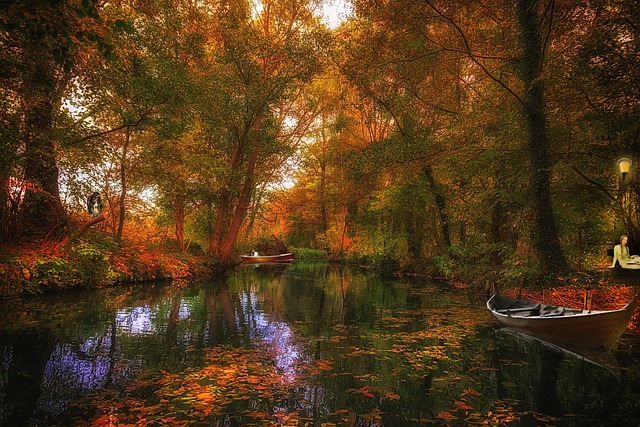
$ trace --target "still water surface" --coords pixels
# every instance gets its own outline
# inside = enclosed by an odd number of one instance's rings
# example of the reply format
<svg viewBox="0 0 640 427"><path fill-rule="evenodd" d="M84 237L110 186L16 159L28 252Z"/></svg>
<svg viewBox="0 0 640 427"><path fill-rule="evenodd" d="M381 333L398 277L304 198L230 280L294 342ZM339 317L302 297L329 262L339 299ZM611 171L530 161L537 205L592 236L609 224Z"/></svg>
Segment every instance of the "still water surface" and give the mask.
<svg viewBox="0 0 640 427"><path fill-rule="evenodd" d="M496 425L529 426L640 425L640 341L637 336L623 335L608 369L501 330L485 308L485 296L475 291L425 279L381 278L371 271L338 265L297 263L285 266L240 266L228 277L217 282L140 285L27 300L0 299L0 426L57 426L178 425L217 426L349 426Z"/></svg>

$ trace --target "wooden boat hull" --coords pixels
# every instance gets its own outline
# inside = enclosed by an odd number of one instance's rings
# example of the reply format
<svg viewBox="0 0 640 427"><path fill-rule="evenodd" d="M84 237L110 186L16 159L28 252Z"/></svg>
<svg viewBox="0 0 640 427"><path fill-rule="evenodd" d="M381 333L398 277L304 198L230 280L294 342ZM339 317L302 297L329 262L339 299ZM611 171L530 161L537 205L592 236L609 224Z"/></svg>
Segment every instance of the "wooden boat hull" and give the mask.
<svg viewBox="0 0 640 427"><path fill-rule="evenodd" d="M615 344L625 330L632 315L636 304L636 297L623 309L610 311L578 310L535 303L494 294L487 302L487 307L493 315L501 324L529 334L540 339L556 344L579 348L593 349L602 347L608 350Z"/></svg>
<svg viewBox="0 0 640 427"><path fill-rule="evenodd" d="M243 263L250 263L254 264L259 263L271 263L288 262L293 261L294 257L294 253L284 253L286 254L272 255L260 255L256 256L248 255L239 255Z"/></svg>

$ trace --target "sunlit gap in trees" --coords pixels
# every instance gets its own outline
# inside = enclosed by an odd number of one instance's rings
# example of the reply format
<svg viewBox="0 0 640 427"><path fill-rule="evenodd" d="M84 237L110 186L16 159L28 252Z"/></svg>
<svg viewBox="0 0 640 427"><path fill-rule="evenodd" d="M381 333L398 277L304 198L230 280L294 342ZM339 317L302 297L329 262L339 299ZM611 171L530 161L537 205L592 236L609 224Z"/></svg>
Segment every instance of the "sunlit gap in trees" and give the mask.
<svg viewBox="0 0 640 427"><path fill-rule="evenodd" d="M353 6L349 0L322 0L320 8L320 14L325 25L331 29L337 28L343 22L353 13Z"/></svg>
<svg viewBox="0 0 640 427"><path fill-rule="evenodd" d="M349 0L318 0L318 6L315 11L315 15L320 17L326 26L331 29L335 29L347 19L353 10L353 6ZM253 19L257 19L262 13L264 9L264 2L260 0L252 0L252 15Z"/></svg>

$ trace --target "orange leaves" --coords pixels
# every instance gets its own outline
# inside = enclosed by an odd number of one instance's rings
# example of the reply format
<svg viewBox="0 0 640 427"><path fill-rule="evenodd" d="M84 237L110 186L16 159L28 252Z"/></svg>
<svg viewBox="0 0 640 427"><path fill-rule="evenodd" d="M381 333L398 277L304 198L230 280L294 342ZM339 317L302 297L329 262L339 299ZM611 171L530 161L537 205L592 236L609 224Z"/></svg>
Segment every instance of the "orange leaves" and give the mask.
<svg viewBox="0 0 640 427"><path fill-rule="evenodd" d="M366 355L374 355L377 353L372 351L360 349L359 348L351 347L353 351L345 356L350 357Z"/></svg>
<svg viewBox="0 0 640 427"><path fill-rule="evenodd" d="M466 394L476 396L480 395L481 394L477 391L472 389L464 389L463 392L463 394Z"/></svg>
<svg viewBox="0 0 640 427"><path fill-rule="evenodd" d="M203 401L208 402L212 401L215 397L212 392L208 391L206 392L202 392L196 395L196 398Z"/></svg>
<svg viewBox="0 0 640 427"><path fill-rule="evenodd" d="M400 395L397 394L389 391L388 390L385 394L385 398L391 400L398 400L400 399Z"/></svg>
<svg viewBox="0 0 640 427"><path fill-rule="evenodd" d="M247 413L247 417L248 416L254 419L259 419L261 420L266 418L268 414L266 412L260 411L254 411Z"/></svg>
<svg viewBox="0 0 640 427"><path fill-rule="evenodd" d="M95 427L104 426L113 426L117 425L117 421L114 416L107 414L106 414L99 417L92 422L91 425Z"/></svg>
<svg viewBox="0 0 640 427"><path fill-rule="evenodd" d="M349 389L348 391L354 394L360 394L366 397L373 398L376 396L370 391L370 387L368 386L364 386L358 389Z"/></svg>
<svg viewBox="0 0 640 427"><path fill-rule="evenodd" d="M458 420L458 417L455 416L449 412L443 411L439 413L436 418L441 419L443 419L447 421L451 421Z"/></svg>
<svg viewBox="0 0 640 427"><path fill-rule="evenodd" d="M455 401L454 404L459 408L466 411L470 411L474 409L463 401Z"/></svg>

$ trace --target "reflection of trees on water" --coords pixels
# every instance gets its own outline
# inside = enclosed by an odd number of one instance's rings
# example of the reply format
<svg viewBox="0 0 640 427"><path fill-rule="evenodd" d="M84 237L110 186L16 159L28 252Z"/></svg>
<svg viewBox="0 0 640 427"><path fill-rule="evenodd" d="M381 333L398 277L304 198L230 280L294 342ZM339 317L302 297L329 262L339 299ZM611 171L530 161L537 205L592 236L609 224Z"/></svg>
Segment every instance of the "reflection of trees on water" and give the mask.
<svg viewBox="0 0 640 427"><path fill-rule="evenodd" d="M235 324L234 303L226 286L204 288L192 293L178 292L169 297L142 299L137 306L108 309L114 302L98 293L86 299L72 295L66 301L64 297L51 299L48 312L40 319L30 321L27 330L0 330L0 353L3 361L0 365L0 425L21 425L11 420L23 420L31 414L40 412L44 418L68 412L68 403L92 391L107 389L121 389L139 373L149 369L173 369L184 366L184 360L198 358L198 353L186 351L189 347L202 348L204 344L213 345L217 342L231 342L235 345L241 345ZM34 313L42 311L41 306L36 304L37 310L27 306L19 308L25 312ZM71 317L70 321L60 320Z"/></svg>
<svg viewBox="0 0 640 427"><path fill-rule="evenodd" d="M547 415L589 412L594 418L604 414L604 408L624 404L638 382L628 381L624 398L608 391L619 387L614 378L557 354L492 335L492 318L474 293L423 281L381 280L375 273L335 265L294 263L282 269L242 267L226 279L186 287L156 288L135 294L127 289L112 289L83 298L47 300L46 304L18 307L19 312L28 313L28 330L0 332L3 362L0 366L0 404L5 418L37 413L41 421L69 410L69 403L90 392L123 391L142 373L181 375L187 366L194 370L218 363L205 356L213 349L240 349L237 354L265 354L282 377L284 394L275 402L259 402L263 411L273 411L276 406L316 420L341 421L332 414L341 409L351 425L365 424L380 415L385 426L411 426L440 420L439 414L455 414L461 421L465 416L455 402L471 405L479 414L496 413L496 400L516 399L520 417L530 417L533 410ZM2 395L10 384L25 381L17 372L28 372L32 383L16 384L14 393ZM250 401L234 402L232 419L238 419ZM18 315L0 306L13 322Z"/></svg>
<svg viewBox="0 0 640 427"><path fill-rule="evenodd" d="M497 347L494 353L494 363L497 368L495 380L498 397L504 399L515 399L523 405L522 411L533 410L540 414L555 416L562 416L566 414L576 414L577 420L586 417L583 421L588 422L607 418L607 413L618 405L620 384L610 366L600 366L571 354L538 341L525 339L516 335L500 333L496 338Z"/></svg>
<svg viewBox="0 0 640 427"><path fill-rule="evenodd" d="M14 332L0 331L0 355L2 359L0 365L0 397L0 425L20 425L24 420L22 413L33 413L38 406L41 399L40 385L46 374L47 361L55 349L55 341L51 331L43 330L27 330Z"/></svg>

